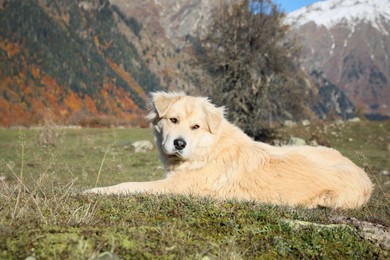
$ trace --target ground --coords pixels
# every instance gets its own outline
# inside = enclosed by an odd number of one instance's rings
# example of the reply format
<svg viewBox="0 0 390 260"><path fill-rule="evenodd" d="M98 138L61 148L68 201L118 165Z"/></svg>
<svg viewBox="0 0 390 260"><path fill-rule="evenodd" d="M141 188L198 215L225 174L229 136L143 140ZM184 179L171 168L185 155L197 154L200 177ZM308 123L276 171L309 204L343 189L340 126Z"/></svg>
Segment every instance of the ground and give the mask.
<svg viewBox="0 0 390 260"><path fill-rule="evenodd" d="M38 129L0 129L0 259L22 259L31 256L41 259L61 258L84 259L96 257L106 251L122 259L137 258L149 258L180 259L185 257L199 259L274 258L337 258L386 259L390 254L385 242L365 236L359 223L367 223L388 234L390 224L389 187L389 177L385 174L390 168L389 156L390 132L390 122L328 123L320 123L279 129L276 136L282 142L293 136L336 148L366 170L376 186L372 199L368 205L358 210L333 210L324 208L312 210L272 206L253 202L219 201L183 196L154 196L141 194L123 197L83 196L80 191L99 185L110 185L125 181L153 180L162 178L163 171L156 152L134 153L131 143L137 140L153 140L151 129L69 129L50 127Z"/></svg>

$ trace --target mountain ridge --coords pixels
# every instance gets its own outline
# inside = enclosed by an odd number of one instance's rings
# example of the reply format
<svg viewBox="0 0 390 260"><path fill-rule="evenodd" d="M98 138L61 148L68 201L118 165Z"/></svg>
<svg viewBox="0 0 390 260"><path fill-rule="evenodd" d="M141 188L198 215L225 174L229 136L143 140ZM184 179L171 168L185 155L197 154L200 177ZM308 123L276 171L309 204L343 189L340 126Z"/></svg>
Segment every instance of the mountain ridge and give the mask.
<svg viewBox="0 0 390 260"><path fill-rule="evenodd" d="M310 5L289 14L285 21L292 25L292 32L300 41L302 45L302 64L308 72L319 71L328 80L342 89L362 113L369 115L381 115L390 116L390 47L390 1L386 0L363 1L359 0L329 0ZM385 7L382 3L388 3ZM333 16L330 14L338 14Z"/></svg>

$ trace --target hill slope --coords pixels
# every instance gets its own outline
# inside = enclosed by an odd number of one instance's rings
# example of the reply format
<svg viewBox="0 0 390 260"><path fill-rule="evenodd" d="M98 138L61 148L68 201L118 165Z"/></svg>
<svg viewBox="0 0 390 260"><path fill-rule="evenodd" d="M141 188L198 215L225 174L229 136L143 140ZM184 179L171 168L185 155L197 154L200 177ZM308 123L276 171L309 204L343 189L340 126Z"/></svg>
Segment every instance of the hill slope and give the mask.
<svg viewBox="0 0 390 260"><path fill-rule="evenodd" d="M126 16L115 6L106 1L88 1L66 0L55 1L34 0L30 1L0 1L0 8L0 85L0 126L39 124L49 114L54 120L64 123L77 123L84 118L99 117L103 116L111 118L111 123L120 120L137 124L137 118L142 117L147 104L146 98L149 91L158 90L179 83L173 81L176 68L174 47L163 45L163 39L151 40L150 35L142 30L142 26L135 18ZM162 44L165 56L162 55Z"/></svg>

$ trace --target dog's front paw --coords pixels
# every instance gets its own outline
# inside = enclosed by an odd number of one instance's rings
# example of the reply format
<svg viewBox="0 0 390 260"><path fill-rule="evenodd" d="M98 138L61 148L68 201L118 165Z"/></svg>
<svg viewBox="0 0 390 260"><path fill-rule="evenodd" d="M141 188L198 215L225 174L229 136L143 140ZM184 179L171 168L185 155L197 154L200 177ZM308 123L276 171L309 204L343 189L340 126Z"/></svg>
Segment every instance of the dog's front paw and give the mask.
<svg viewBox="0 0 390 260"><path fill-rule="evenodd" d="M83 193L83 195L94 194L105 194L106 192L105 193L104 188L93 188L91 189L90 189L83 191L82 195Z"/></svg>

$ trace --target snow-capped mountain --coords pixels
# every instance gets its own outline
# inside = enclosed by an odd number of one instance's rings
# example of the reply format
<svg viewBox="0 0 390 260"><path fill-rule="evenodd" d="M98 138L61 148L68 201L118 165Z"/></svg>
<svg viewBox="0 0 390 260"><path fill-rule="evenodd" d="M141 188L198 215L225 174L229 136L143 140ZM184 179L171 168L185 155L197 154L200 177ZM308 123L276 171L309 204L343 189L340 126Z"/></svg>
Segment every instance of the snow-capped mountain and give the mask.
<svg viewBox="0 0 390 260"><path fill-rule="evenodd" d="M386 28L382 25L382 19L390 20L390 0L331 0L329 1L323 1L312 4L289 14L288 18L289 22L297 26L305 24L312 21L318 25L322 25L328 28L330 28L338 24L346 24L349 26L353 26L362 22L370 23L376 29L381 30L385 34L389 33Z"/></svg>
<svg viewBox="0 0 390 260"><path fill-rule="evenodd" d="M341 88L359 109L368 114L377 114L390 116L390 0L329 0L315 3L287 15L286 21L292 26L292 31L301 41L302 47L303 65L309 71L321 71L324 77Z"/></svg>

